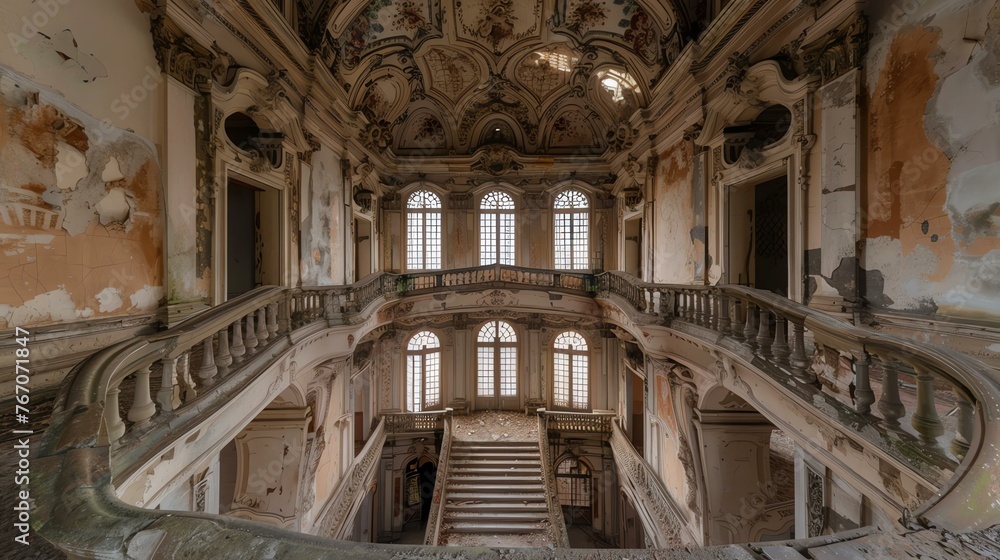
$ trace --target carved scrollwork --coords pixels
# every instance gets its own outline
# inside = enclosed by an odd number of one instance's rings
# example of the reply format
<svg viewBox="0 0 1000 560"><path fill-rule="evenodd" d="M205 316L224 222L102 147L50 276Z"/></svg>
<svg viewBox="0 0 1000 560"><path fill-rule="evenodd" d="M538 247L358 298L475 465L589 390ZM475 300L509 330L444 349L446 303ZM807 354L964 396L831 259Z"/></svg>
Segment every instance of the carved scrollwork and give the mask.
<svg viewBox="0 0 1000 560"><path fill-rule="evenodd" d="M470 171L488 174L494 176L503 176L510 172L522 170L524 166L515 159L515 152L511 148L500 145L491 145L482 149L474 162L470 167Z"/></svg>

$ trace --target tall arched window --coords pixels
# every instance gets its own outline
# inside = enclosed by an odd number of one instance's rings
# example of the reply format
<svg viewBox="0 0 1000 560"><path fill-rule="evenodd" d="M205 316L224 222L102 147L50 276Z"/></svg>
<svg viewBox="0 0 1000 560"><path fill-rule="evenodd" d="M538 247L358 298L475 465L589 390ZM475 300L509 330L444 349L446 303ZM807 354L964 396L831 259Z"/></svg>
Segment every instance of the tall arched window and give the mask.
<svg viewBox="0 0 1000 560"><path fill-rule="evenodd" d="M413 193L408 197L406 214L407 226L407 270L428 270L441 268L441 237L442 227L441 210L442 206L440 198L431 191L421 190Z"/></svg>
<svg viewBox="0 0 1000 560"><path fill-rule="evenodd" d="M440 405L440 363L440 343L438 337L430 331L421 331L411 337L406 350L407 375L406 382L406 411L411 412L418 412Z"/></svg>
<svg viewBox="0 0 1000 560"><path fill-rule="evenodd" d="M493 191L484 196L480 205L480 265L487 265L497 263L507 265L515 265L514 246L515 248L514 202L511 196L501 191Z"/></svg>
<svg viewBox="0 0 1000 560"><path fill-rule="evenodd" d="M514 329L509 323L502 321L490 321L480 329L477 339L477 361L478 365L477 384L477 397L491 397L508 398L517 396L517 362L516 335Z"/></svg>
<svg viewBox="0 0 1000 560"><path fill-rule="evenodd" d="M579 333L572 331L567 331L558 335L553 344L554 363L553 368L553 406L579 409L589 409L589 359L587 342Z"/></svg>
<svg viewBox="0 0 1000 560"><path fill-rule="evenodd" d="M555 269L589 269L589 203L587 198L580 190L570 189L557 194L553 204L554 222Z"/></svg>

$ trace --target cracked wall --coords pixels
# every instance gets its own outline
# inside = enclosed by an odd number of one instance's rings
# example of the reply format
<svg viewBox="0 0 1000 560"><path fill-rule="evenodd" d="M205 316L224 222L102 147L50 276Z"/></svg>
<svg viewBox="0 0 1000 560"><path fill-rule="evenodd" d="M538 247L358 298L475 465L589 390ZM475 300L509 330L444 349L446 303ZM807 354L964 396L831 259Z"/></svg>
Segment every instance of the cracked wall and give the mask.
<svg viewBox="0 0 1000 560"><path fill-rule="evenodd" d="M866 65L868 96L868 134L867 187L863 195L863 220L862 293L870 307L971 318L996 319L1000 312L1000 129L1000 3L991 0L976 2L932 2L914 5L912 12L873 13L874 33Z"/></svg>
<svg viewBox="0 0 1000 560"><path fill-rule="evenodd" d="M159 170L153 146L136 135L104 124L28 80L0 67L0 161L4 161L0 178L0 327L40 325L156 311L163 294L162 233Z"/></svg>
<svg viewBox="0 0 1000 560"><path fill-rule="evenodd" d="M304 285L337 285L346 283L344 255L349 240L344 239L344 212L343 179L340 161L331 149L325 146L313 155L312 166L304 165L302 198L304 205L302 213L301 234L301 276Z"/></svg>

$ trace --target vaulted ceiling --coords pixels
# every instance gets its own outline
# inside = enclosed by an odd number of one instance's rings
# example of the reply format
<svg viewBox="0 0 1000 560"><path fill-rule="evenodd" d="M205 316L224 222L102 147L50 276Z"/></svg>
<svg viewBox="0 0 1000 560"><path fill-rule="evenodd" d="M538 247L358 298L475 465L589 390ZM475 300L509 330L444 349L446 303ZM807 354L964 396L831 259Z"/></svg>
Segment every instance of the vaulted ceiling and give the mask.
<svg viewBox="0 0 1000 560"><path fill-rule="evenodd" d="M540 3L521 0L367 0L349 2L330 9L319 45L324 60L343 87L353 109L362 113L368 122L358 137L367 148L403 156L468 155L485 146L505 145L524 155L596 155L626 149L637 132L627 123L630 116L647 104L649 92L682 47L681 18L668 2L639 0L546 0Z"/></svg>

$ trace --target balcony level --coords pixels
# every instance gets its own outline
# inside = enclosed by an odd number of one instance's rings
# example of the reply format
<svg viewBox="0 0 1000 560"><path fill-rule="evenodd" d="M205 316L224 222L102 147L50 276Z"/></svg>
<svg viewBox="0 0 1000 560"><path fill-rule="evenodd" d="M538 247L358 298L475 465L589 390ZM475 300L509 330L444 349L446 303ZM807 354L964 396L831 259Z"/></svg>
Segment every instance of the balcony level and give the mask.
<svg viewBox="0 0 1000 560"><path fill-rule="evenodd" d="M33 462L34 530L71 558L385 558L389 557L510 558L592 557L583 547L602 547L614 558L701 557L747 558L906 557L914 550L931 559L994 554L1000 490L994 480L1000 452L1000 390L975 360L954 351L861 328L770 293L739 286L692 287L644 283L623 273L567 273L496 265L424 274L379 274L355 285L320 288L259 288L161 332L110 345L74 368L59 392L51 421ZM483 535L508 535L492 546Z"/></svg>

